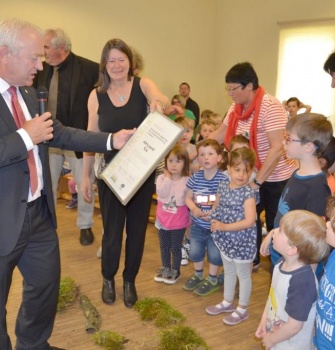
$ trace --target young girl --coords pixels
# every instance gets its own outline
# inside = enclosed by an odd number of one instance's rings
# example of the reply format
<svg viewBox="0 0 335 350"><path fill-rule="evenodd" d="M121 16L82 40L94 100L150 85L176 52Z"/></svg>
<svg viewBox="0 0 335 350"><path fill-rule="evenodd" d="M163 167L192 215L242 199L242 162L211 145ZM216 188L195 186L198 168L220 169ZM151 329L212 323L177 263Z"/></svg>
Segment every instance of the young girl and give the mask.
<svg viewBox="0 0 335 350"><path fill-rule="evenodd" d="M186 185L189 178L189 159L187 150L180 145L176 145L168 154L165 158L165 166L164 173L158 176L156 184L157 201L156 226L159 230L159 235L162 265L162 268L158 270L154 280L158 282L163 282L169 284L175 284L180 277L180 269L182 254L182 243L186 229L190 223L189 212L185 203Z"/></svg>
<svg viewBox="0 0 335 350"><path fill-rule="evenodd" d="M249 316L247 309L250 297L252 286L250 264L254 259L256 252L256 192L248 185L250 176L255 164L255 155L254 151L245 147L234 150L230 153L227 167L230 179L229 183L222 181L218 188L218 193L212 214L210 215L212 236L215 243L220 251L224 267L224 298L222 302L214 306L207 307L206 312L210 315L215 315L226 312L231 312L231 314L223 319L224 324L235 325L247 319ZM239 280L239 303L237 309L233 304L237 276Z"/></svg>

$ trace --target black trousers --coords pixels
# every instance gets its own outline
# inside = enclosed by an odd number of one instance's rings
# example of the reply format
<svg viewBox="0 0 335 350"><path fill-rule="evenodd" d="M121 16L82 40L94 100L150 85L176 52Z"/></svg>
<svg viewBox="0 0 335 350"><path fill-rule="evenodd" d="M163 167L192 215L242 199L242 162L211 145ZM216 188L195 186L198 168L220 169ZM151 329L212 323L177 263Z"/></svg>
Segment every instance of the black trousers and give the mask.
<svg viewBox="0 0 335 350"><path fill-rule="evenodd" d="M17 338L16 345L16 350L44 350L49 349L48 340L52 332L57 307L60 277L60 260L58 238L52 223L50 214L46 203L43 198L39 198L27 207L25 219L20 237L14 250L7 256L0 256L0 350L13 350L7 331L6 322L6 305L12 281L13 270L17 266L23 277L23 287L22 302L17 316L15 333Z"/></svg>
<svg viewBox="0 0 335 350"><path fill-rule="evenodd" d="M142 259L148 218L152 201L152 196L155 190L154 181L154 172L140 188L126 206L122 204L108 187L102 179L98 182L99 196L104 232L102 240L102 274L105 279L112 280L118 271L122 247L124 225L126 229L125 256L125 261L123 273L123 278L125 282L134 282L138 273Z"/></svg>
<svg viewBox="0 0 335 350"><path fill-rule="evenodd" d="M260 219L260 215L263 210L265 210L265 217L267 229L268 232L272 230L274 226L274 222L276 215L280 198L283 190L288 180L274 182L264 182L260 188L260 201L257 207L257 249L256 256L254 260L254 264L258 264L260 261L260 248L262 241L262 227Z"/></svg>

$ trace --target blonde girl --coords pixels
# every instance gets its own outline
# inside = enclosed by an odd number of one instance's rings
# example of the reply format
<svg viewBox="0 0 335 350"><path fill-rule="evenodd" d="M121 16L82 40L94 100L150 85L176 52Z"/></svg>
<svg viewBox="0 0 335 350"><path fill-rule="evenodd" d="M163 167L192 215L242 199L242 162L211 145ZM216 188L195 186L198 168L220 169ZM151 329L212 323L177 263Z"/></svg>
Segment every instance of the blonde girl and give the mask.
<svg viewBox="0 0 335 350"><path fill-rule="evenodd" d="M235 325L247 319L249 316L247 308L249 302L252 286L250 264L254 259L256 252L256 197L257 193L249 186L249 179L254 167L255 161L255 155L254 151L245 147L233 150L230 154L227 166L230 180L230 182L221 182L218 188L218 193L213 212L210 216L211 224L212 237L220 252L224 267L224 298L222 302L214 306L207 307L206 312L210 315L216 315L222 313L232 313L223 319L224 324ZM237 278L239 281L239 301L237 309L233 303Z"/></svg>

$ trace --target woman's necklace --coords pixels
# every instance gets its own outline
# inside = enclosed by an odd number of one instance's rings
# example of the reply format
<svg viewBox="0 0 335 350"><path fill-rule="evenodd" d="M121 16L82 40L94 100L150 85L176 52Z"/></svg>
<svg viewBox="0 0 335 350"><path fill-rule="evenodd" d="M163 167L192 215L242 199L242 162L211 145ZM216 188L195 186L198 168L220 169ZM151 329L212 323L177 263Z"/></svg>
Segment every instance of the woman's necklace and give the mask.
<svg viewBox="0 0 335 350"><path fill-rule="evenodd" d="M123 95L121 95L116 91L115 90L117 97L118 95L118 97L120 101L120 102L124 103L126 99L127 98Z"/></svg>

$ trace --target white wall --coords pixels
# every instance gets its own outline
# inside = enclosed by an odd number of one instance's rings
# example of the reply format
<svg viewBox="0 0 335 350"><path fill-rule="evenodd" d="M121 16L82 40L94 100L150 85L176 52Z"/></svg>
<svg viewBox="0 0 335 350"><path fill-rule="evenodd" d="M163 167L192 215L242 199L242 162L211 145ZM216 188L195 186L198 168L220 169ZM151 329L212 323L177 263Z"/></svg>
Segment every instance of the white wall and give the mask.
<svg viewBox="0 0 335 350"><path fill-rule="evenodd" d="M190 83L192 97L199 102L201 109L209 108L223 114L231 102L226 98L224 78L230 67L236 63L248 60L253 64L259 76L260 84L274 95L276 86L279 28L277 23L281 21L316 19L335 17L335 0L324 0L317 2L313 0L242 0L238 1L224 0L127 0L120 1L112 0L29 0L3 1L1 5L0 20L9 17L19 17L30 21L38 25L43 29L53 26L63 27L73 40L73 52L99 62L102 47L108 39L119 37L137 48L143 55L146 67L144 74L154 80L162 91L169 97L176 93L180 82L185 81ZM329 53L325 51L325 60Z"/></svg>
<svg viewBox="0 0 335 350"><path fill-rule="evenodd" d="M217 0L188 0L184 1L176 0L125 0L121 1L109 0L54 0L15 0L4 2L1 6L0 19L11 17L19 17L34 23L44 29L54 26L61 27L67 31L72 40L73 52L99 62L102 49L107 40L114 38L120 38L136 48L143 55L145 62L145 69L144 74L154 80L161 90L170 98L177 92L181 82L186 81L191 85L192 95L204 109L206 105L214 109L215 91L215 62L216 52L212 48L216 46Z"/></svg>
<svg viewBox="0 0 335 350"><path fill-rule="evenodd" d="M259 78L260 83L270 94L275 94L277 74L278 51L279 41L279 29L278 22L317 19L335 17L335 0L323 0L319 2L312 0L260 0L222 1L218 0L218 11L220 19L219 36L219 61L217 79L216 107L220 110L224 110L228 107L227 100L224 96L224 78L227 71L236 63L246 61L250 61L254 66ZM331 52L325 52L325 60ZM311 81L310 85L313 90L313 82ZM315 95L319 92L315 90Z"/></svg>

